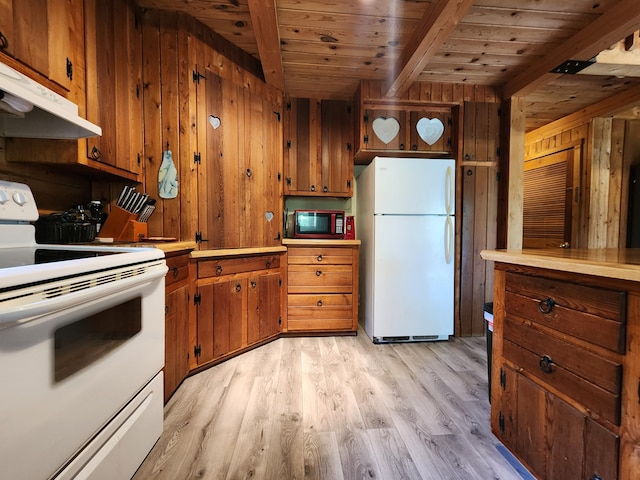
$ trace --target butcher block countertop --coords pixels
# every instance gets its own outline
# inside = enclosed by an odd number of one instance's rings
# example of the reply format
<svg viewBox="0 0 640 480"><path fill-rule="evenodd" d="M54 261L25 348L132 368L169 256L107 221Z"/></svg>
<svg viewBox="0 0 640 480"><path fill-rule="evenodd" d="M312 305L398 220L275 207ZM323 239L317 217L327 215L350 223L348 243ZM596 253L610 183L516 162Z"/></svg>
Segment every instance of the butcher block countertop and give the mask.
<svg viewBox="0 0 640 480"><path fill-rule="evenodd" d="M483 250L480 254L483 259L497 262L549 269L625 280L640 281L640 249L559 249L489 250Z"/></svg>
<svg viewBox="0 0 640 480"><path fill-rule="evenodd" d="M194 259L200 259L224 257L235 256L247 256L265 254L285 252L287 247L279 246L274 247L260 247L244 248L222 249L217 249L199 250L191 252L190 256Z"/></svg>

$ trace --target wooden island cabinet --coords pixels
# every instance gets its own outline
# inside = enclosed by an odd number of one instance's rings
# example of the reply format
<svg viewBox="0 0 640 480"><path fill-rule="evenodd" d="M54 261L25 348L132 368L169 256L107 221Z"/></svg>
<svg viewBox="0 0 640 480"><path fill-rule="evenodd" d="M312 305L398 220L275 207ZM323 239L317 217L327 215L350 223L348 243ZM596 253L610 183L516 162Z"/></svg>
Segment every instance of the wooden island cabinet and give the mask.
<svg viewBox="0 0 640 480"><path fill-rule="evenodd" d="M491 403L491 426L497 437L540 479L572 478L631 480L640 470L640 253L633 250L559 250L482 251L482 258L495 261L494 322Z"/></svg>

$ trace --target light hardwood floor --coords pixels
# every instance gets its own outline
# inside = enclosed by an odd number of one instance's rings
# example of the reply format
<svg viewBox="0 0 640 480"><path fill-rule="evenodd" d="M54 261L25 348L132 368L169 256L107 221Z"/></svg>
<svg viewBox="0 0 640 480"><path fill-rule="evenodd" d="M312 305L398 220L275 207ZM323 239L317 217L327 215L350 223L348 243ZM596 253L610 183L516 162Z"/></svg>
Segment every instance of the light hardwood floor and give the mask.
<svg viewBox="0 0 640 480"><path fill-rule="evenodd" d="M360 330L357 336L335 337L282 338L186 379L165 407L164 433L135 476L136 480L231 479L380 479L385 480L522 479L496 448L497 440L490 431L485 339L481 337L458 339L448 342L376 345Z"/></svg>

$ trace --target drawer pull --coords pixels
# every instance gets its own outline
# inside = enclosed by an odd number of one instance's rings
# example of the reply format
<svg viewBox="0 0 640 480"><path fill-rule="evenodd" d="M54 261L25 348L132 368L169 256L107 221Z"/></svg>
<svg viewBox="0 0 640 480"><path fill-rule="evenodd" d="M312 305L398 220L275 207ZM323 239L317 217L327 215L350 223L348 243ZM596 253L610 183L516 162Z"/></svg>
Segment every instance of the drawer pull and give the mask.
<svg viewBox="0 0 640 480"><path fill-rule="evenodd" d="M590 480L602 480L602 476L601 478L598 474L595 474L590 477Z"/></svg>
<svg viewBox="0 0 640 480"><path fill-rule="evenodd" d="M271 266L271 262L270 260L266 260L265 262L265 266L266 268L270 268Z"/></svg>
<svg viewBox="0 0 640 480"><path fill-rule="evenodd" d="M216 275L220 275L222 274L222 270L223 270L221 265L217 265L216 268Z"/></svg>
<svg viewBox="0 0 640 480"><path fill-rule="evenodd" d="M553 362L551 358L547 355L544 355L544 356L540 358L539 365L541 371L547 374L553 373L552 372L552 368Z"/></svg>
<svg viewBox="0 0 640 480"><path fill-rule="evenodd" d="M322 300L318 300L317 302L317 306L320 307L324 304L323 303Z"/></svg>
<svg viewBox="0 0 640 480"><path fill-rule="evenodd" d="M322 255L318 255L317 257L317 261L320 262L322 262L323 258L323 256Z"/></svg>
<svg viewBox="0 0 640 480"><path fill-rule="evenodd" d="M316 276L318 276L318 277L322 275L322 271L321 270L317 270L316 272Z"/></svg>
<svg viewBox="0 0 640 480"><path fill-rule="evenodd" d="M240 292L241 290L241 284L237 283L239 284L236 284L235 289L236 292Z"/></svg>
<svg viewBox="0 0 640 480"><path fill-rule="evenodd" d="M174 266L171 271L172 271L173 278L177 278L179 273L179 272L178 268Z"/></svg>
<svg viewBox="0 0 640 480"><path fill-rule="evenodd" d="M538 309L541 313L545 314L549 314L552 310L555 305L555 301L550 298L545 299L547 300L540 301L538 305Z"/></svg>
<svg viewBox="0 0 640 480"><path fill-rule="evenodd" d="M255 289L257 287L257 283L255 281L251 281L251 288Z"/></svg>

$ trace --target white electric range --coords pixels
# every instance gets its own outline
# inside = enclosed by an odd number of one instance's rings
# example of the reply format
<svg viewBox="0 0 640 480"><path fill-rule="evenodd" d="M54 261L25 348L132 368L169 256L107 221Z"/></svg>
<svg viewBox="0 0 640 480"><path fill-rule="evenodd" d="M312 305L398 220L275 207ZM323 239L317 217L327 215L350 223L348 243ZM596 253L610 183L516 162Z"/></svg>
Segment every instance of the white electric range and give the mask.
<svg viewBox="0 0 640 480"><path fill-rule="evenodd" d="M0 181L0 470L2 477L16 480L89 478L114 480L130 478L160 436L163 419L164 310L164 276L167 270L163 251L152 248L133 248L84 245L38 245L35 241L35 228L31 223L39 217L32 191L24 184Z"/></svg>

